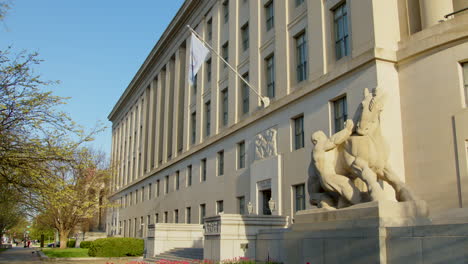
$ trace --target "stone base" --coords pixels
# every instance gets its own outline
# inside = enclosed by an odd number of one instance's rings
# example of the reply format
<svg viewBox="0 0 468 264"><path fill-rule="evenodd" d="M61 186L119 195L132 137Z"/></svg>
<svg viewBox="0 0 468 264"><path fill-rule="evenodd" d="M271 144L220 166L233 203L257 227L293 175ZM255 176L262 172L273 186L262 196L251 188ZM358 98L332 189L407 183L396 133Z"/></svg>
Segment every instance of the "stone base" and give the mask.
<svg viewBox="0 0 468 264"><path fill-rule="evenodd" d="M257 235L260 230L272 230L276 229L283 230L287 225L288 221L288 217L278 216L241 215L235 214L221 214L221 215L205 218L204 249L204 258L210 260L218 261L240 257L256 258L256 239Z"/></svg>
<svg viewBox="0 0 468 264"><path fill-rule="evenodd" d="M393 202L366 203L343 209L328 211L323 209L306 211L298 213L290 230L261 230L257 236L257 244L256 259L262 261L268 258L285 263L312 263L316 264L363 263L383 263L387 264L408 263L445 263L468 264L468 223L461 224L439 225L433 225L427 217L428 211L423 201L399 203Z"/></svg>
<svg viewBox="0 0 468 264"><path fill-rule="evenodd" d="M297 213L292 226L292 230L321 230L343 228L378 227L409 226L430 224L429 213L426 203L422 201L402 202L384 201L372 202L364 203L341 209L336 210L322 209L314 209L301 211Z"/></svg>

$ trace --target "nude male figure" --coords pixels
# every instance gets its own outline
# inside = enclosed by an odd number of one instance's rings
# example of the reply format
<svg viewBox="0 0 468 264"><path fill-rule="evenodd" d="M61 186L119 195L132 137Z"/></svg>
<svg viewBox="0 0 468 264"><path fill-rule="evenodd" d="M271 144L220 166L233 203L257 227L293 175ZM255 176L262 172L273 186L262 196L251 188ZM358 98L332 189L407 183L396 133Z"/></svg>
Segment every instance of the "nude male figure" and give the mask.
<svg viewBox="0 0 468 264"><path fill-rule="evenodd" d="M323 131L318 131L312 134L311 140L315 146L313 150L313 162L320 176L319 179L324 190L339 194L342 200L344 198L346 203L353 205L361 202L361 195L360 191L348 177L336 173L336 171L339 153L338 147L343 143L351 136L354 124L352 120L348 119L345 124L345 128L328 138Z"/></svg>

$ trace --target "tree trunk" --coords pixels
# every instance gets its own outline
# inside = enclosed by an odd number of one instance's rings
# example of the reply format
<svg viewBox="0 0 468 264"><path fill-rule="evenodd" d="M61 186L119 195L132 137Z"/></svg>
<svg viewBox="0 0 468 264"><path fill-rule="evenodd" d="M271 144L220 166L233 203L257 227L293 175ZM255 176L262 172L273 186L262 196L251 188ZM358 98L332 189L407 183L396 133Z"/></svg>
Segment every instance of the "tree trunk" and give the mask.
<svg viewBox="0 0 468 264"><path fill-rule="evenodd" d="M68 236L71 230L60 230L60 248L63 249L67 248L67 246Z"/></svg>

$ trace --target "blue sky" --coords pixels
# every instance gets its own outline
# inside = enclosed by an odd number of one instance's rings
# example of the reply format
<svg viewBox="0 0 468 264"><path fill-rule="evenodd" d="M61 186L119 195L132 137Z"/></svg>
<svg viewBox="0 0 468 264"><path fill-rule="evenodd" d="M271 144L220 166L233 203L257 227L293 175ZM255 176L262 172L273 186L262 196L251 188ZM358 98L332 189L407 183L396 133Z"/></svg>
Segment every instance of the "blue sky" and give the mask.
<svg viewBox="0 0 468 264"><path fill-rule="evenodd" d="M36 70L46 80L60 80L60 84L50 88L56 95L71 97L64 109L78 123L90 128L94 126L98 120L103 121L109 128L98 136L92 145L110 154L111 132L111 123L107 121L107 116L159 38L182 4L184 0L130 0L82 0L78 1L62 0L11 0L12 8L8 13L4 22L0 23L0 50L10 45L17 51L26 50L32 52L36 50L44 61Z"/></svg>

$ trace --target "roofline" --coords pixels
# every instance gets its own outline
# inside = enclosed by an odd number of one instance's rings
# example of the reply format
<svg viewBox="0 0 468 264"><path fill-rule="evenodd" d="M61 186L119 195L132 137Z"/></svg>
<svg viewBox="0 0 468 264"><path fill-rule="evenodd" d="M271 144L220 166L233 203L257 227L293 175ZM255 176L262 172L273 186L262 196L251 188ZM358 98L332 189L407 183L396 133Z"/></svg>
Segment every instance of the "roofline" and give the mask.
<svg viewBox="0 0 468 264"><path fill-rule="evenodd" d="M119 109L124 103L127 98L132 91L133 90L138 88L137 84L144 76L148 69L148 67L151 63L162 50L162 49L168 40L168 38L172 32L176 29L181 19L188 11L192 4L198 4L203 1L197 0L185 0L184 2L163 33L139 69L123 93L120 97L107 117L109 121L113 121L119 111Z"/></svg>

